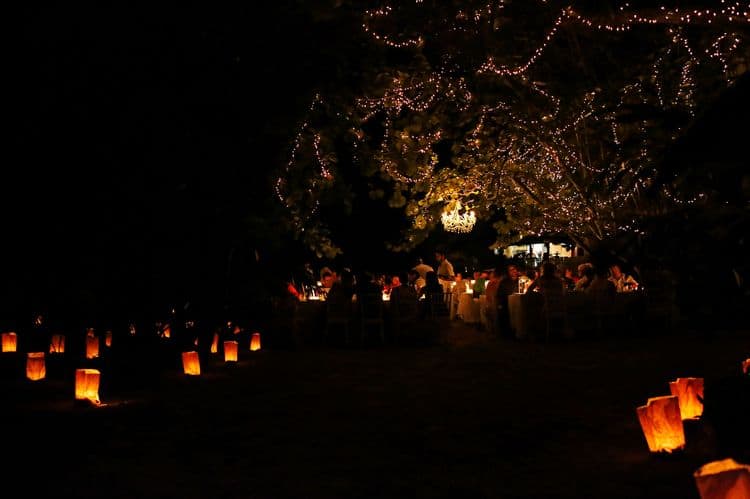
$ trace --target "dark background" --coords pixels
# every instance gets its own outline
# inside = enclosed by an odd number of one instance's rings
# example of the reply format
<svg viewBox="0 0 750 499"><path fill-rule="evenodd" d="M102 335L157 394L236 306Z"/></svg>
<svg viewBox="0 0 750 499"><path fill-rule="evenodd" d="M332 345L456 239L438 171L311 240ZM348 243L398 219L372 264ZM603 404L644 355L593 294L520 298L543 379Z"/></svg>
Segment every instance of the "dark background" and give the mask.
<svg viewBox="0 0 750 499"><path fill-rule="evenodd" d="M2 320L25 322L35 311L89 317L151 313L183 301L225 302L255 274L255 251L282 258L269 235L251 231L254 220L273 214L269 173L283 161L297 120L307 106L312 93L336 62L326 51L336 43L337 33L326 19L314 19L290 2L274 2L274 6L254 5L223 7L197 3L134 9L128 6L74 5L28 8L14 20L18 32L11 65L14 152L3 170L3 211Z"/></svg>
<svg viewBox="0 0 750 499"><path fill-rule="evenodd" d="M190 302L213 310L261 307L275 280L286 279L307 259L317 268L328 262L317 260L275 222L281 208L272 195L272 171L286 163L292 135L314 92L354 71L365 45L359 20L344 6L332 10L328 4L289 0L271 5L217 6L197 2L136 8L116 5L72 5L26 8L13 17L12 39L7 58L8 104L11 141L7 150L0 195L2 228L0 279L0 319L4 328L27 324L35 312L82 321L123 320L134 315L157 316L170 307ZM487 247L493 240L492 228L480 222L470 238L438 233L411 254L387 254L384 242L396 236L402 212L367 200L365 189L359 190L353 213L332 219L345 253L334 265L382 271L407 269L419 255L431 264L436 243L464 252L448 254L459 269L495 263ZM742 146L747 130L747 74L735 92L671 153L677 169L688 159L730 165L718 178L731 191L747 160ZM741 255L742 226L715 248L722 254ZM706 225L687 226L680 236L696 242ZM484 255L482 261L460 260L465 255Z"/></svg>

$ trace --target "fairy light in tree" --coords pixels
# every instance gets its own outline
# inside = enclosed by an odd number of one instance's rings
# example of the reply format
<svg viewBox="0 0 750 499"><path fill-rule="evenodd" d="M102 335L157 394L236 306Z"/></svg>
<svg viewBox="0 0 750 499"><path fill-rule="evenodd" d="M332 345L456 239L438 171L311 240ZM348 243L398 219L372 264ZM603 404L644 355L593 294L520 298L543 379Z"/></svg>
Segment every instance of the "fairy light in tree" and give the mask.
<svg viewBox="0 0 750 499"><path fill-rule="evenodd" d="M635 25L677 24L681 25L710 23L715 21L730 25L750 22L750 13L746 10L740 10L740 2L719 11L708 9L704 11L696 10L681 15L678 9L671 10L661 7L659 14L651 16L642 15L635 13L627 15L617 23L601 23L585 17L574 11L572 7L567 7L562 10L540 45L535 49L530 57L524 63L512 68L497 65L491 56L479 69L480 72L492 72L502 76L516 76L525 73L542 55L559 31L560 26L568 20L574 21L590 28L604 31L621 32L628 31ZM619 9L624 12L625 7Z"/></svg>
<svg viewBox="0 0 750 499"><path fill-rule="evenodd" d="M712 72L730 84L747 65L740 49L744 40L739 33L719 33L724 26L748 26L748 8L739 2L725 3L714 9L673 9L665 7L633 13L628 3L606 22L568 7L551 11L538 43L525 55L503 53L491 40L483 58L463 59L459 46L454 54L431 57L427 51L455 45L451 42L465 36L467 41L515 27L507 21L514 12L504 12L532 4L492 2L457 8L414 0L366 11L363 30L382 44L418 53L424 48L430 69L394 71L385 85L355 101L353 113L343 116L354 125L347 129L356 165L360 155L369 154L396 192L408 193L407 211L415 229L426 230L440 222L438 206L444 205L445 191L441 183L477 191L472 195L462 190L459 198L489 212L501 205L514 221L506 226L534 235L548 231L582 233L601 239L623 231L641 233L637 207L638 198L654 181L658 141L651 132L656 124L638 116L639 109L658 108L695 114L700 96L696 79ZM664 47L639 68L647 73L627 76L623 87L572 93L531 77L530 72L551 47L557 55L563 45L555 42L564 27L619 34L641 26L640 31L655 32ZM289 174L302 154L310 156L305 165L313 172L308 183L309 204L317 207L318 192L336 178L335 162L329 161L324 128L306 121L297 136L287 169ZM497 96L497 102L487 102L487 93L472 94L462 76L478 74L491 85L506 85L527 96ZM697 203L704 199L700 193L685 195L668 187L663 194L665 204ZM421 17L397 17L411 8L430 16L424 35L404 25ZM438 166L437 145L454 137L461 148L451 152L451 163ZM424 116L453 116L463 121L460 132L449 123L425 121ZM611 138L605 150L591 154L589 141L599 141L603 135ZM276 186L279 199L287 202L287 184L281 176ZM377 121L378 138L367 137L365 125ZM673 140L685 128L679 123L667 132ZM708 36L692 37L694 30L711 27ZM298 226L303 229L310 218L303 212ZM404 237L411 242L418 240L411 232ZM396 25L395 36L385 34ZM629 112L636 119L622 120Z"/></svg>
<svg viewBox="0 0 750 499"><path fill-rule="evenodd" d="M740 36L736 33L725 33L718 37L705 52L709 57L719 60L722 65L726 80L730 82L729 67L729 56L735 52L741 41Z"/></svg>
<svg viewBox="0 0 750 499"><path fill-rule="evenodd" d="M389 17L393 10L389 5L381 8L366 11L364 17L363 28L365 32L369 33L377 40L391 47L397 48L416 47L423 45L424 41L420 36L414 39L409 39L402 41L395 41L386 35L383 35L376 32L370 25L374 20Z"/></svg>

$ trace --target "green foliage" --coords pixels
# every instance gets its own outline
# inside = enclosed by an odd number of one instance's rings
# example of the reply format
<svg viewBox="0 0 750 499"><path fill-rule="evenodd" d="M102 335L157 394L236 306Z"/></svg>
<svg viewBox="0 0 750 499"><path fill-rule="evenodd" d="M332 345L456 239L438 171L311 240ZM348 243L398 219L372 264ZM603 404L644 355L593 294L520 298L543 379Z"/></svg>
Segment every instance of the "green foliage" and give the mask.
<svg viewBox="0 0 750 499"><path fill-rule="evenodd" d="M642 25L623 33L595 30L568 15L562 4L529 2L497 3L448 1L434 3L406 2L393 5L389 14L362 12L374 50L362 53L360 76L348 100L336 94L321 120L308 119L310 130L299 135L314 145L297 149L291 180L287 181L288 203L298 218L296 227L307 232L311 244L337 251L320 219L302 212L315 213L316 203L337 198L349 203L351 189L334 187L351 183L357 174L370 179L370 197L392 208L403 208L408 221L400 240L388 244L395 252L413 248L438 226L441 212L459 201L496 229L498 242L509 242L529 234L564 233L591 246L614 240L633 241L654 214L679 210L685 201L676 174L664 177L658 170L666 151L713 99L747 67L746 45L748 28L737 24L737 48L727 45L724 26ZM566 20L526 71L503 73L500 69L518 67L530 59L560 15ZM585 19L610 14L604 5L599 11L586 4ZM321 165L332 172L330 177L320 176ZM708 50L725 44L719 52Z"/></svg>

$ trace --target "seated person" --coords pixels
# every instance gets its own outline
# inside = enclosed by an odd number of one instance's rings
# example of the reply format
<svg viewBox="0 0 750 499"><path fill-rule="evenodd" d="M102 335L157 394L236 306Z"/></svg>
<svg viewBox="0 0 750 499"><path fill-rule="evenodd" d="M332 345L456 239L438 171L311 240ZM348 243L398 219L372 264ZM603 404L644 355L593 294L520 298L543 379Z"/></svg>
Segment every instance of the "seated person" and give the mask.
<svg viewBox="0 0 750 499"><path fill-rule="evenodd" d="M519 292L519 281L520 271L516 265L510 264L506 269L506 273L500 280L498 284L495 303L498 310L498 330L501 336L508 337L513 337L514 333L511 329L510 324L508 306L508 296Z"/></svg>
<svg viewBox="0 0 750 499"><path fill-rule="evenodd" d="M444 293L444 289L437 276L437 273L433 271L429 271L426 275L426 284L420 291L418 297L423 298L420 316L423 317L428 314L431 309L432 303L430 297L435 295L439 295L442 297Z"/></svg>
<svg viewBox="0 0 750 499"><path fill-rule="evenodd" d="M623 272L619 264L615 263L610 268L609 280L614 284L617 292L627 292L635 290L638 288L638 282L634 279L632 275Z"/></svg>
<svg viewBox="0 0 750 499"><path fill-rule="evenodd" d="M582 263L577 268L579 276L579 280L575 283L574 288L575 291L584 291L591 283L595 276L593 264L589 263Z"/></svg>
<svg viewBox="0 0 750 499"><path fill-rule="evenodd" d="M423 287L426 283L424 278L422 278L417 269L413 268L408 271L407 277L407 281L409 285L413 287L418 294Z"/></svg>
<svg viewBox="0 0 750 499"><path fill-rule="evenodd" d="M391 277L389 289L392 291L396 288L397 288L403 285L402 284L401 277L396 274Z"/></svg>
<svg viewBox="0 0 750 499"><path fill-rule="evenodd" d="M398 282L398 285L392 285L391 287L390 300L395 303L399 303L400 301L411 300L417 301L417 293L415 289L411 286L405 285L400 284L400 276L393 276L392 282Z"/></svg>
<svg viewBox="0 0 750 499"><path fill-rule="evenodd" d="M484 306L485 308L485 315L487 319L488 332L495 334L499 331L497 329L498 305L499 287L502 276L502 272L499 268L492 270L489 280L486 285L485 290L486 297Z"/></svg>
<svg viewBox="0 0 750 499"><path fill-rule="evenodd" d="M332 271L327 270L322 273L321 278L321 292L325 297L331 289L335 281L335 277Z"/></svg>
<svg viewBox="0 0 750 499"><path fill-rule="evenodd" d="M358 297L367 294L375 294L382 295L382 288L377 281L377 277L371 273L361 273L356 280L355 292Z"/></svg>
<svg viewBox="0 0 750 499"><path fill-rule="evenodd" d="M527 289L526 293L537 291L544 292L548 291L553 292L562 293L564 289L564 282L557 275L557 269L554 263L548 261L543 264L541 275L532 282Z"/></svg>
<svg viewBox="0 0 750 499"><path fill-rule="evenodd" d="M592 295L600 296L608 296L606 297L614 296L616 292L616 288L613 282L609 280L609 272L607 266L596 266L594 269L594 277L589 285L586 287L585 292Z"/></svg>
<svg viewBox="0 0 750 499"><path fill-rule="evenodd" d="M578 279L574 273L572 267L566 266L564 270L563 280L567 291L572 291L575 289L575 285Z"/></svg>
<svg viewBox="0 0 750 499"><path fill-rule="evenodd" d="M470 282L463 279L463 276L461 272L457 272L455 275L454 285L452 286L452 290L454 297L457 302L459 295L467 291Z"/></svg>
<svg viewBox="0 0 750 499"><path fill-rule="evenodd" d="M352 273L346 270L341 273L341 278L332 283L330 289L327 293L327 300L329 301L338 300L347 302L351 302L353 296L355 291L354 286L354 278Z"/></svg>
<svg viewBox="0 0 750 499"><path fill-rule="evenodd" d="M437 273L432 271L426 273L426 284L420 290L419 295L420 297L425 296L432 293L443 293L443 287L438 280Z"/></svg>
<svg viewBox="0 0 750 499"><path fill-rule="evenodd" d="M477 297L484 293L487 279L487 272L474 271L474 283L472 287L473 294Z"/></svg>

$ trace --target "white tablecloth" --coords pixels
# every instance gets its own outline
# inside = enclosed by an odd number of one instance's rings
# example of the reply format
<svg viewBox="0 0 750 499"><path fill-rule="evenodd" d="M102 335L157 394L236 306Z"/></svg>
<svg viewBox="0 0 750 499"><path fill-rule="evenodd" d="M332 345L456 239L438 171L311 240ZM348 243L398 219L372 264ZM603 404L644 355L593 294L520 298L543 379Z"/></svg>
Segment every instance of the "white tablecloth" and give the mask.
<svg viewBox="0 0 750 499"><path fill-rule="evenodd" d="M457 315L466 323L476 323L480 322L480 302L479 297L475 299L473 293L462 293L460 296L457 311Z"/></svg>

